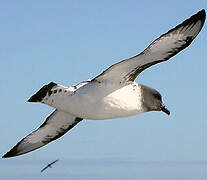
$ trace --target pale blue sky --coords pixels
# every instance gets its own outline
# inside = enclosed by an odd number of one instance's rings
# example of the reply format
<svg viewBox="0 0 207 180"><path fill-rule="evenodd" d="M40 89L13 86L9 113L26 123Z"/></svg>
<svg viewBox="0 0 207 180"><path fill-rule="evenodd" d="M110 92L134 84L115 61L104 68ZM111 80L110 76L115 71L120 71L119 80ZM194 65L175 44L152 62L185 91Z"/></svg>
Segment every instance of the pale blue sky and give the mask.
<svg viewBox="0 0 207 180"><path fill-rule="evenodd" d="M112 64L129 57L136 55L152 42L156 38L198 11L207 7L207 0L169 1L94 1L68 1L64 0L56 1L52 0L42 1L1 1L0 12L0 50L1 68L0 73L1 91L0 95L1 101L1 116L0 151L2 155L9 150L21 139L41 125L53 109L41 104L26 103L27 99L44 85L52 81L66 86L72 85L95 76ZM168 116L161 112L152 112L132 117L103 121L83 121L67 134L58 140L40 149L25 155L9 159L0 159L0 178L12 179L54 179L58 177L77 179L135 179L139 176L142 180L155 179L175 180L192 179L204 180L206 176L207 161L206 120L207 84L206 79L207 53L206 48L207 36L206 32L207 28L205 23L203 30L189 48L167 62L149 68L140 75L136 81L156 89L162 94L164 102L171 111L172 115ZM56 159L61 160L43 175L38 174L43 166Z"/></svg>

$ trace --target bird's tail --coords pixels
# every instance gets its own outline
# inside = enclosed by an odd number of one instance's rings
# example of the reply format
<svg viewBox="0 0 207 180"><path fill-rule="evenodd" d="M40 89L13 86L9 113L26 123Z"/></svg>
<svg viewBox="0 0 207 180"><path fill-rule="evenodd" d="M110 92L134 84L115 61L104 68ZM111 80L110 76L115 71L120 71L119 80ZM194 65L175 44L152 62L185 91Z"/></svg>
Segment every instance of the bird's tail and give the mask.
<svg viewBox="0 0 207 180"><path fill-rule="evenodd" d="M53 93L53 89L55 89L58 85L56 83L52 82L42 87L39 91L29 98L28 102L42 102L43 100L44 99L48 97Z"/></svg>
<svg viewBox="0 0 207 180"><path fill-rule="evenodd" d="M70 87L67 87L59 85L53 82L50 82L50 83L44 86L37 92L29 98L28 102L40 102L48 105L57 108L56 106L59 101L63 98L64 99L68 94L72 93Z"/></svg>

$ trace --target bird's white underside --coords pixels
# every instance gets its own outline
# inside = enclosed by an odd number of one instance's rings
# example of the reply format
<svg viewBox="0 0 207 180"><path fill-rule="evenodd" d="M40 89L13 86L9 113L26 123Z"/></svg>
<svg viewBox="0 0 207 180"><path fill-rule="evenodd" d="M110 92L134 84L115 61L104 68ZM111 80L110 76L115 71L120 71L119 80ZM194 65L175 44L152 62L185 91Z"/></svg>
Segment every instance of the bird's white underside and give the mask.
<svg viewBox="0 0 207 180"><path fill-rule="evenodd" d="M61 91L61 93L52 94L50 97L45 97L42 102L56 108L60 110L71 114L77 117L80 117L84 119L96 120L109 119L130 116L144 112L142 108L141 99L141 95L140 86L134 82L127 85L120 85L108 83L89 82L91 83L83 83L85 84L74 91L73 87L68 87L56 86L51 91L62 88L66 91Z"/></svg>

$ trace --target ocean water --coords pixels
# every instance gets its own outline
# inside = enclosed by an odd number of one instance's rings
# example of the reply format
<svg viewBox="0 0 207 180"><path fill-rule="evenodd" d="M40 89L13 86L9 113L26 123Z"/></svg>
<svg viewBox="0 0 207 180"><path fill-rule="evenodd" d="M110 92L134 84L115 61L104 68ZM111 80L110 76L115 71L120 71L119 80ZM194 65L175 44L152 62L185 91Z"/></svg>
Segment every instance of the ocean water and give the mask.
<svg viewBox="0 0 207 180"><path fill-rule="evenodd" d="M53 167L48 169L41 173L40 174L41 169L45 167L49 163L55 160L55 159L40 160L8 159L0 159L0 180L25 180L23 179L31 180L54 180L59 179L64 180L68 179L85 180L108 180L112 179L123 180L129 179L154 180L207 180L207 161L139 161L132 158L101 158L79 159L72 158L68 159L61 159L53 165Z"/></svg>

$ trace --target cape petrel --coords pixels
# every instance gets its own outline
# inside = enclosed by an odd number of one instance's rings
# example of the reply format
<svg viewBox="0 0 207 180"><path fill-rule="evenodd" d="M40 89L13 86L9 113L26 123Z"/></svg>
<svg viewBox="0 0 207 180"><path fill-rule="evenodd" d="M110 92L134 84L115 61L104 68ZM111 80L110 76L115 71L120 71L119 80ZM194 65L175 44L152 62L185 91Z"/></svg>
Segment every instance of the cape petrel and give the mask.
<svg viewBox="0 0 207 180"><path fill-rule="evenodd" d="M13 157L30 152L43 146L60 137L84 119L95 120L101 120L108 119L131 116L145 112L154 111L162 111L169 115L170 112L163 103L161 94L157 90L135 82L135 80L141 72L153 65L166 61L190 45L191 43L199 33L204 25L206 14L204 9L203 9L172 29L165 33L155 40L141 53L131 58L119 62L113 65L91 80L81 82L81 83L74 86L66 87L52 82L44 86L27 101L32 102L38 102L46 104L55 108L54 112L53 112L39 128L24 138L19 142L8 152L2 157L4 158Z"/></svg>

